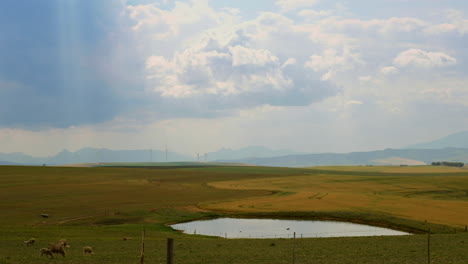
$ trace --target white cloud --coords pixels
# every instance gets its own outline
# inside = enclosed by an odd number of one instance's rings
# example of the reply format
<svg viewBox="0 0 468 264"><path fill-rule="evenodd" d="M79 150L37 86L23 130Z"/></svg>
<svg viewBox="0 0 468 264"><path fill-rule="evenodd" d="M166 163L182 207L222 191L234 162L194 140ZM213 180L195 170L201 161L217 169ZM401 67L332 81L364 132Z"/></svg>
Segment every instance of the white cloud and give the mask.
<svg viewBox="0 0 468 264"><path fill-rule="evenodd" d="M288 11L299 9L305 7L309 7L315 5L320 1L318 0L279 0L274 3L282 9L282 10L287 12Z"/></svg>
<svg viewBox="0 0 468 264"><path fill-rule="evenodd" d="M310 40L307 33L296 31L294 21L282 15L266 12L258 15L255 19L236 24L210 23L204 25L204 30L193 32L187 31L187 36L180 34L172 34L162 40L154 39L145 40L150 43L144 45L150 47L146 61L147 90L152 91L155 97L160 96L167 99L184 101L184 107L189 107L191 103L185 100L208 100L203 110L208 111L211 107L220 108L224 105L217 103L212 107L212 100L223 101L226 109L233 107L240 109L244 107L253 107L260 104L285 105L302 105L318 101L335 93L337 89L328 82L320 82L320 74L312 74L304 68L303 59L309 55L307 49L294 49L286 48L282 44L288 45L292 43L310 46ZM170 43L173 39L179 39L185 44L174 47L173 52L160 51L150 46L161 46L160 42ZM148 24L145 30L138 29L136 34L153 35L152 27L158 32L158 27ZM216 11L211 9L211 17L219 17L227 10ZM168 11L174 16L179 16L175 8ZM186 6L195 8L194 4ZM152 11L154 7L146 10Z"/></svg>
<svg viewBox="0 0 468 264"><path fill-rule="evenodd" d="M463 35L468 33L468 19L466 19L464 18L464 14L462 11L458 10L449 10L447 13L448 18L450 19L452 23L456 28L456 29L459 33L459 34Z"/></svg>
<svg viewBox="0 0 468 264"><path fill-rule="evenodd" d="M440 24L432 25L428 26L424 31L425 33L432 34L439 34L451 32L457 30L457 26L453 24L447 23L443 23L445 24Z"/></svg>
<svg viewBox="0 0 468 264"><path fill-rule="evenodd" d="M352 19L345 19L337 17L331 17L320 20L321 27L330 31L341 32L345 34L352 34L369 32L373 32L383 34L413 32L424 28L428 24L424 21L419 19L408 17L394 17L387 19L374 19L370 20Z"/></svg>
<svg viewBox="0 0 468 264"><path fill-rule="evenodd" d="M265 66L269 64L278 65L279 59L275 56L271 54L268 50L260 49L251 49L237 45L233 47L229 47L229 50L232 55L232 66L251 65Z"/></svg>
<svg viewBox="0 0 468 264"><path fill-rule="evenodd" d="M185 97L205 94L224 95L257 92L264 92L274 90L286 90L292 87L293 81L287 78L282 71L282 65L279 59L268 51L263 49L255 49L239 46L223 46L213 40L205 44L212 46L201 46L196 49L187 49L178 53L169 61L160 56L152 56L147 59L148 78L153 80L154 91L160 92L162 96L179 97Z"/></svg>
<svg viewBox="0 0 468 264"><path fill-rule="evenodd" d="M390 75L395 74L399 72L398 68L391 66L387 66L389 67L384 67L380 69L380 72L384 75Z"/></svg>
<svg viewBox="0 0 468 264"><path fill-rule="evenodd" d="M282 68L285 68L291 65L295 65L297 62L298 61L294 58L289 58L282 64Z"/></svg>
<svg viewBox="0 0 468 264"><path fill-rule="evenodd" d="M364 82L363 83L372 81L372 76L361 76L358 78L360 82Z"/></svg>
<svg viewBox="0 0 468 264"><path fill-rule="evenodd" d="M410 66L426 68L440 67L449 66L454 64L458 61L456 59L444 53L440 52L428 52L418 49L410 49L400 53L393 61L395 65L403 67Z"/></svg>
<svg viewBox="0 0 468 264"><path fill-rule="evenodd" d="M316 72L320 72L327 71L322 77L323 80L327 80L333 77L334 73L340 71L346 71L352 69L354 65L362 63L359 57L359 54L352 53L349 49L345 49L339 54L337 50L331 49L326 49L322 55L314 55L310 56L308 61L305 63L305 67L310 68Z"/></svg>
<svg viewBox="0 0 468 264"><path fill-rule="evenodd" d="M331 16L329 15L333 14L333 11L328 10L324 10L318 11L310 9L307 9L299 11L298 15L302 17L307 21L311 21L323 18L324 17Z"/></svg>
<svg viewBox="0 0 468 264"><path fill-rule="evenodd" d="M351 101L347 101L345 104L346 107L356 105L362 105L363 103L362 101L354 100L349 100Z"/></svg>

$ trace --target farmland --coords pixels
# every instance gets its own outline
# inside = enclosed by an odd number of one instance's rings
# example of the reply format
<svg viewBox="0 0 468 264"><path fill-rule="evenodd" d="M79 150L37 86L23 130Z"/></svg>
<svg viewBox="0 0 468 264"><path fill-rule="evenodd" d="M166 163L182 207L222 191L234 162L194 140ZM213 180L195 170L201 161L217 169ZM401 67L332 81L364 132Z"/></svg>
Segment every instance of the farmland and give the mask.
<svg viewBox="0 0 468 264"><path fill-rule="evenodd" d="M464 231L464 225L468 224L468 171L461 169L422 167L323 167L297 169L258 167L193 167L147 168L25 167L5 166L0 168L0 231L2 235L0 242L0 263L50 263L45 257L40 258L38 249L59 238L68 238L72 246L64 260L57 258L54 263L137 263L141 244L140 236L143 228L147 229L146 248L146 263L165 263L165 239L172 236L176 242L176 263L289 263L293 245L297 252L297 263L391 263L426 263L426 234L405 237L329 238L325 239L231 240L179 234L164 224L195 219L231 215L255 217L304 218L326 218L366 222L423 232L430 228L432 233L434 263L462 263L468 257L466 247L468 236ZM96 255L83 258L80 248L86 245L94 246ZM21 242L31 237L37 238L37 243L30 248ZM42 218L40 214L48 214L49 218Z"/></svg>
<svg viewBox="0 0 468 264"><path fill-rule="evenodd" d="M453 168L434 168L426 167L337 167L311 168L310 173L304 172L303 175L278 178L278 177L269 178L214 182L208 184L213 187L232 190L265 190L276 191L276 195L204 205L207 209L248 212L271 212L284 211L355 212L371 214L381 214L419 221L439 224L462 228L467 225L468 215L468 175L466 170Z"/></svg>

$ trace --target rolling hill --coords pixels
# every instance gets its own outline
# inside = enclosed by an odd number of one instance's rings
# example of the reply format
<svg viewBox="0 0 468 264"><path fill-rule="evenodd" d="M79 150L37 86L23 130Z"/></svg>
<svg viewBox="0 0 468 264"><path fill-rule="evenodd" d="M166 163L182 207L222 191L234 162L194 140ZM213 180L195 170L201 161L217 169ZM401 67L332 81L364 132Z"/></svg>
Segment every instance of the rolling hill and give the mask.
<svg viewBox="0 0 468 264"><path fill-rule="evenodd" d="M468 131L464 131L458 133L452 134L447 136L433 141L416 144L405 147L407 149L431 149L454 148L468 148Z"/></svg>
<svg viewBox="0 0 468 264"><path fill-rule="evenodd" d="M229 160L232 162L244 163L263 166L296 167L325 166L323 165L418 165L429 164L434 161L441 161L468 162L468 148L447 148L443 149L388 149L377 151L362 152L342 153L325 153L297 155L291 155L269 158L252 158L233 160Z"/></svg>

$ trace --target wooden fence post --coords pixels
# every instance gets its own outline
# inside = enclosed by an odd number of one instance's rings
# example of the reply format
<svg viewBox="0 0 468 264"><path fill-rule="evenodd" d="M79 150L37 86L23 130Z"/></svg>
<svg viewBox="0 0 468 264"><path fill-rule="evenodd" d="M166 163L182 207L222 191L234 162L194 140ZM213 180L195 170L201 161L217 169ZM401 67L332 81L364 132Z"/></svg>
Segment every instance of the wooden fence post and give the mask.
<svg viewBox="0 0 468 264"><path fill-rule="evenodd" d="M173 264L173 238L168 238L167 243L167 264Z"/></svg>
<svg viewBox="0 0 468 264"><path fill-rule="evenodd" d="M142 244L141 253L140 260L140 264L144 264L144 247L145 233L145 229L143 229L142 236Z"/></svg>
<svg viewBox="0 0 468 264"><path fill-rule="evenodd" d="M294 232L293 235L293 253L292 251L293 256L291 257L293 257L292 260L292 264L295 264L295 258L296 260L295 251L295 244L296 232Z"/></svg>
<svg viewBox="0 0 468 264"><path fill-rule="evenodd" d="M427 248L428 264L432 263L431 262L430 259L431 259L430 254L430 229L429 229L427 241Z"/></svg>

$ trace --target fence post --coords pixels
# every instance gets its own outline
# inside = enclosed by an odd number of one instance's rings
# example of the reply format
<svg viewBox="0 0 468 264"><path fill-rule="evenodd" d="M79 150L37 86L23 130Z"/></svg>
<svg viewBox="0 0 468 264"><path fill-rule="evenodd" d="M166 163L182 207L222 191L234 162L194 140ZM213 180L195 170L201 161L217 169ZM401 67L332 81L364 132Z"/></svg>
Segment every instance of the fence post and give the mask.
<svg viewBox="0 0 468 264"><path fill-rule="evenodd" d="M167 243L167 264L173 264L173 238L168 238Z"/></svg>
<svg viewBox="0 0 468 264"><path fill-rule="evenodd" d="M292 260L292 264L295 264L295 244L296 232L294 232L293 235L293 251L292 253L293 255L292 258L293 256Z"/></svg>
<svg viewBox="0 0 468 264"><path fill-rule="evenodd" d="M429 229L427 241L427 248L428 264L432 263L431 262L430 259L431 259L430 254L430 229Z"/></svg>
<svg viewBox="0 0 468 264"><path fill-rule="evenodd" d="M141 253L140 260L140 264L144 264L144 247L145 233L145 229L143 229L142 236L142 244Z"/></svg>

